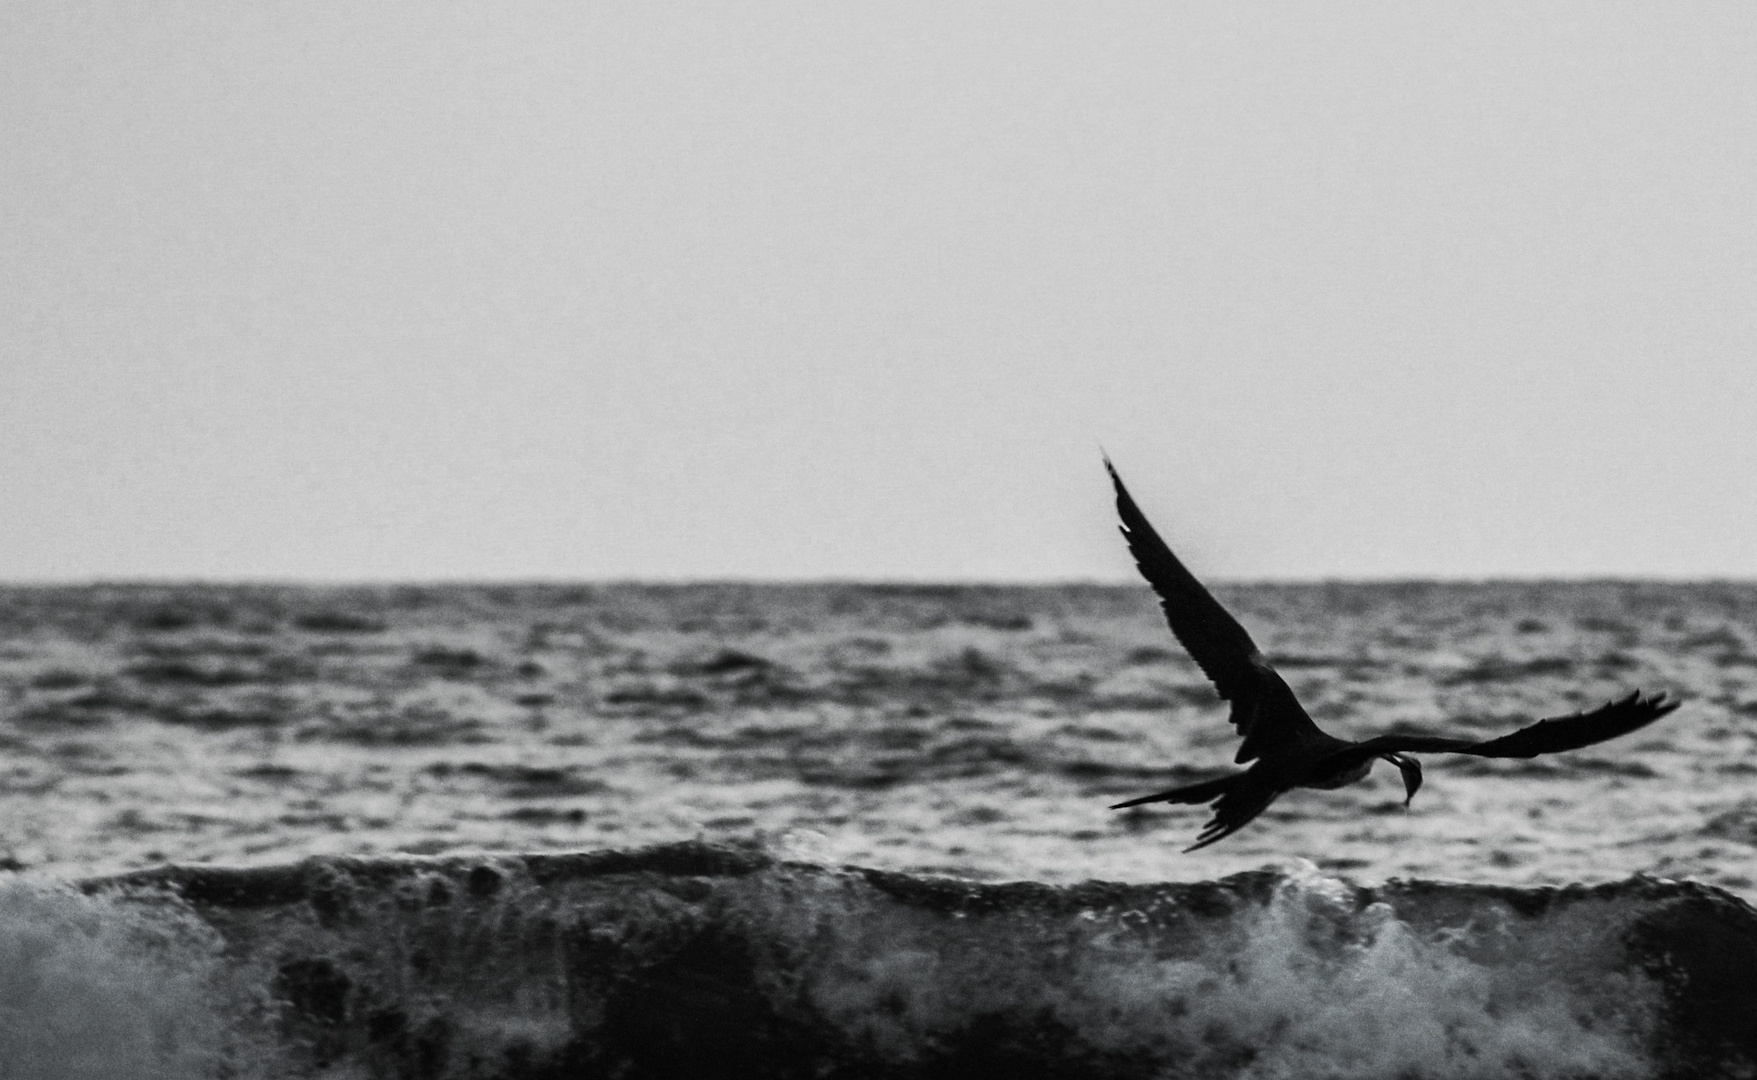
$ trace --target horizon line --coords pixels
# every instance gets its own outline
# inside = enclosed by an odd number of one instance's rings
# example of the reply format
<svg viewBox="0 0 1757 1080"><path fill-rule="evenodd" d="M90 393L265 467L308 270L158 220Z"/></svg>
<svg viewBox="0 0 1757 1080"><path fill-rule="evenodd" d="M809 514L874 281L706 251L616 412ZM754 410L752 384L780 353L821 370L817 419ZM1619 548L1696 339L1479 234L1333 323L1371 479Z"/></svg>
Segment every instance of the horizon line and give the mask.
<svg viewBox="0 0 1757 1080"><path fill-rule="evenodd" d="M374 588L533 588L607 587L677 588L738 586L742 587L955 588L1090 588L1149 587L1135 577L997 578L803 576L799 577L733 576L670 577L651 576L561 577L265 577L207 578L172 576L92 576L88 577L0 579L0 590L19 591L42 589L258 588L321 589ZM1219 576L1206 579L1209 584L1223 587L1555 584L1686 585L1757 585L1757 576L1586 573L1542 575L1456 574L1367 576L1353 575L1235 577Z"/></svg>

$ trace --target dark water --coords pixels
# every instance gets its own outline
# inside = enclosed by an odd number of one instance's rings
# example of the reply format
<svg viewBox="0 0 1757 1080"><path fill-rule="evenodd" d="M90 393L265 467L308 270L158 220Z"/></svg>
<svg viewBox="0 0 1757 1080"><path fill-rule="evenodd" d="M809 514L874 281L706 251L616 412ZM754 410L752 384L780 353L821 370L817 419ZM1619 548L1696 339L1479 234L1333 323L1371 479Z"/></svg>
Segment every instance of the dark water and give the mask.
<svg viewBox="0 0 1757 1080"><path fill-rule="evenodd" d="M1738 1075L1756 1058L1757 911L1713 887L1638 879L1595 887L1527 888L1410 882L1367 888L1311 873L1255 872L1193 885L991 884L780 861L757 849L692 843L625 852L428 859L316 860L284 868L150 871L74 889L0 883L0 994L9 1008L0 1048L9 1076L629 1077L1023 1077L1684 1077Z"/></svg>
<svg viewBox="0 0 1757 1080"><path fill-rule="evenodd" d="M1678 969L1704 970L1676 904L1715 895L1711 953L1736 958L1753 936L1734 897L1630 878L1691 879L1749 896L1757 879L1757 585L1535 584L1249 587L1221 591L1321 723L1344 737L1403 727L1486 734L1642 689L1675 693L1685 707L1630 739L1526 763L1427 758L1428 784L1406 812L1394 772L1336 792L1296 792L1234 838L1186 857L1200 808L1107 813L1106 804L1225 768L1236 743L1222 706L1165 629L1146 589L798 586L11 589L0 591L0 857L16 870L0 899L0 1076L667 1076L701 1040L844 1075L959 1075L977 1066L1019 1076L1703 1076L1740 1057L1713 1040L1757 1020L1735 994L1680 1036ZM275 866L310 857L368 860L310 863L261 905L70 892L63 883L165 863ZM769 861L737 875L654 868L553 888L512 853L648 849L692 838ZM1188 934L1211 881L1248 870L1219 937ZM1591 904L1497 899L1483 887L1602 884ZM966 910L919 898L959 887L977 900ZM1455 887L1384 883L1395 878L1469 882Z"/></svg>

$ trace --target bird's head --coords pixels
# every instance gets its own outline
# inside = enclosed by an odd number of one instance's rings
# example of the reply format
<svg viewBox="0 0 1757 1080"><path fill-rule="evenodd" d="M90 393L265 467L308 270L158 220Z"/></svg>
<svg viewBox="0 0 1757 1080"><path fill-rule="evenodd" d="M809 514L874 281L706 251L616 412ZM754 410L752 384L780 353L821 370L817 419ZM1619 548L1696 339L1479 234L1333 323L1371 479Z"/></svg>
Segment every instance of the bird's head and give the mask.
<svg viewBox="0 0 1757 1080"><path fill-rule="evenodd" d="M1398 753L1382 755L1385 760L1395 765L1400 771L1406 792L1406 808L1409 804L1421 786L1423 781L1422 768L1418 760L1406 754Z"/></svg>

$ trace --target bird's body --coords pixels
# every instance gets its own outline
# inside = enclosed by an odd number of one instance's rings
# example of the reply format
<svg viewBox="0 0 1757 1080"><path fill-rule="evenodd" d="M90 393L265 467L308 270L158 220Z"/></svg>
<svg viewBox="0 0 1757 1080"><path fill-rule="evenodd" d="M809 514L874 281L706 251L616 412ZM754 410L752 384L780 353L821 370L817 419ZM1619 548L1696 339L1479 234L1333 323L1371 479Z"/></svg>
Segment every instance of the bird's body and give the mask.
<svg viewBox="0 0 1757 1080"><path fill-rule="evenodd" d="M1115 488L1121 529L1140 571L1157 594L1172 631L1231 707L1231 720L1242 740L1234 762L1251 766L1233 774L1116 804L1112 810L1157 802L1188 804L1213 803L1213 815L1189 851L1207 846L1242 828L1284 793L1296 787L1335 789L1363 780L1378 759L1398 766L1409 802L1422 784L1422 769L1412 752L1450 752L1482 757L1529 757L1588 746L1637 730L1678 707L1662 694L1645 698L1638 692L1590 711L1540 721L1500 738L1485 740L1398 734L1357 741L1338 739L1319 729L1243 628L1178 560L1136 505L1108 458L1105 462Z"/></svg>
<svg viewBox="0 0 1757 1080"><path fill-rule="evenodd" d="M1366 778L1371 772L1373 761L1369 759L1351 767L1341 768L1311 775L1303 782L1297 782L1291 786L1305 787L1324 790L1334 790L1354 783Z"/></svg>

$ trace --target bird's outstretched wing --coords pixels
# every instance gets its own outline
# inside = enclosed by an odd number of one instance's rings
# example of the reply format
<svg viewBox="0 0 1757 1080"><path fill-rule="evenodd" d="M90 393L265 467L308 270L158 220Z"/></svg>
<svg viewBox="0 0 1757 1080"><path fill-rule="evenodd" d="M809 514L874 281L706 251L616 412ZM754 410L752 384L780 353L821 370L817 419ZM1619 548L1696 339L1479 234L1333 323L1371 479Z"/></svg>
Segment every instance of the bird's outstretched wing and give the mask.
<svg viewBox="0 0 1757 1080"><path fill-rule="evenodd" d="M1110 460L1103 460L1114 486L1122 533L1138 568L1158 596L1172 632L1215 687L1220 697L1233 703L1231 719L1243 739L1235 761L1242 764L1260 756L1265 748L1289 742L1323 737L1279 675L1270 666L1244 628L1181 563L1140 511Z"/></svg>
<svg viewBox="0 0 1757 1080"><path fill-rule="evenodd" d="M1386 735L1354 744L1354 748L1372 755L1398 751L1451 752L1483 757L1528 758L1543 754L1576 749L1613 739L1644 727L1678 708L1680 703L1661 693L1647 697L1637 691L1595 709L1539 721L1505 736L1482 741L1415 735Z"/></svg>
<svg viewBox="0 0 1757 1080"><path fill-rule="evenodd" d="M1639 691L1632 691L1628 696L1595 709L1543 720L1505 736L1484 742L1465 752L1476 756L1529 758L1540 754L1571 750L1609 740L1642 728L1679 707L1679 702L1668 699L1664 693L1643 697Z"/></svg>

